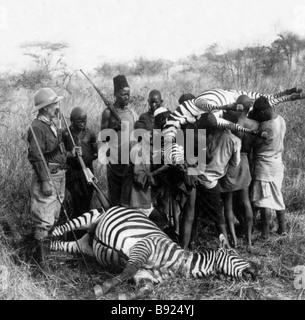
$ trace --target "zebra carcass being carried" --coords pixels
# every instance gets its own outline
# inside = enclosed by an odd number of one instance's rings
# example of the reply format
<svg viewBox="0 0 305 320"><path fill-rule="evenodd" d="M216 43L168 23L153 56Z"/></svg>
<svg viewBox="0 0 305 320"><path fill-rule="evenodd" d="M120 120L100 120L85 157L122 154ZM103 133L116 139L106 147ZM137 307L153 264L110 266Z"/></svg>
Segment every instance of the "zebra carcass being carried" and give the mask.
<svg viewBox="0 0 305 320"><path fill-rule="evenodd" d="M88 233L78 241L66 242L54 239L51 243L51 250L60 250L72 253L81 252L93 256L104 266L116 267L122 270L119 275L95 287L95 293L97 297L107 292L110 288L123 281L133 278L137 284L141 279L150 283L160 282L169 276L202 277L218 272L236 278L240 278L249 273L255 280L255 274L251 268L250 263L241 258L234 250L229 248L224 236L220 234L220 247L216 250L209 250L202 252L192 252L184 250L175 243L150 220L142 213L136 210L122 207L113 207L105 211L95 209L54 229L52 236L56 237L72 230L87 229Z"/></svg>

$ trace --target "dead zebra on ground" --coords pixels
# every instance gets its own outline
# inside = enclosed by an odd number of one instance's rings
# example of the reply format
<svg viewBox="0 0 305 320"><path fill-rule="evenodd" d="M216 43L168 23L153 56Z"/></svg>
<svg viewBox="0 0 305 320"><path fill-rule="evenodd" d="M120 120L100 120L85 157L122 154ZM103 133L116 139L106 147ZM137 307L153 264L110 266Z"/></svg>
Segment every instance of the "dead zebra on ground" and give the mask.
<svg viewBox="0 0 305 320"><path fill-rule="evenodd" d="M106 293L117 284L133 278L138 285L141 280L147 284L158 283L171 276L181 276L198 278L218 273L240 279L248 274L255 280L255 272L251 267L250 263L241 258L234 250L230 248L224 236L220 234L220 247L216 250L207 250L203 252L192 252L184 250L175 243L150 220L142 213L136 210L122 207L113 207L106 211L94 209L76 218L61 226L56 227L52 233L53 237L60 236L72 230L88 229L88 233L78 241L81 251L85 254L96 257L100 264L104 266L117 267L122 270L121 274L94 287L97 298ZM71 253L79 252L76 241L66 242L54 239L51 243L51 250L59 250ZM90 234L94 234L93 241Z"/></svg>

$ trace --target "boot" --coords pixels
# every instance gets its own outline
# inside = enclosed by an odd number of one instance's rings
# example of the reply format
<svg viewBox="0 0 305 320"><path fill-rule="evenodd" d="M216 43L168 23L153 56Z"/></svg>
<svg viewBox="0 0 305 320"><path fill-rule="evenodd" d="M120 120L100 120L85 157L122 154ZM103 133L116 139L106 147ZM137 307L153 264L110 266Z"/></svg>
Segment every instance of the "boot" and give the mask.
<svg viewBox="0 0 305 320"><path fill-rule="evenodd" d="M35 239L34 246L35 246L34 251L33 258L38 265L40 267L41 271L49 273L50 271L49 266L47 261L49 253L50 253L50 240L47 238L43 238L45 239L39 240Z"/></svg>
<svg viewBox="0 0 305 320"><path fill-rule="evenodd" d="M285 211L276 211L276 214L278 222L279 227L278 228L277 233L281 235L284 234L286 234L286 228L285 215Z"/></svg>

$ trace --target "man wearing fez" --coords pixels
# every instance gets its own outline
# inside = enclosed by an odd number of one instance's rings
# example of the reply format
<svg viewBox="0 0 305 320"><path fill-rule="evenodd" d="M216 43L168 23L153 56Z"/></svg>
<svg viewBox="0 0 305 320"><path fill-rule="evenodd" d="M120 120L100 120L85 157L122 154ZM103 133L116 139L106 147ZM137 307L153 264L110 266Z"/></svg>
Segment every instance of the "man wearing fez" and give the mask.
<svg viewBox="0 0 305 320"><path fill-rule="evenodd" d="M113 206L120 205L124 173L127 169L129 164L129 154L123 150L130 150L131 147L129 138L134 128L135 123L138 119L138 115L130 108L128 106L130 98L130 88L126 78L124 75L119 75L113 78L115 102L114 102L113 107L117 112L121 120L120 122L113 114L109 108L105 109L102 114L101 126L101 130L108 129L112 129L117 132L117 136L112 140L110 142L113 154L107 154L109 157L109 162L107 165L107 170L108 192L110 202Z"/></svg>

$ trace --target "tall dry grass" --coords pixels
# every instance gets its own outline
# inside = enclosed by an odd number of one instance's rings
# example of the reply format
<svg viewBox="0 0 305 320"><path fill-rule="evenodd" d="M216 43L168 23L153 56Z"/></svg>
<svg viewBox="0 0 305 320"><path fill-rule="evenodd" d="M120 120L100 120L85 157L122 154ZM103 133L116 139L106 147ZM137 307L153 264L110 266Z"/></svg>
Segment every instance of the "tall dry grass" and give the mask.
<svg viewBox="0 0 305 320"><path fill-rule="evenodd" d="M32 277L28 266L21 258L20 251L24 237L31 232L32 225L29 219L30 201L29 193L32 170L27 158L27 148L26 135L29 125L36 115L31 112L32 106L33 92L20 88L6 93L7 101L0 104L0 247L0 265L4 265L10 270L9 289L3 292L0 289L0 299L56 299L57 286L56 281L52 284L50 292L46 283L39 283ZM278 112L286 119L287 129L285 142L284 161L286 169L283 191L285 201L289 212L290 236L283 246L279 250L276 244L270 244L273 251L282 250L281 256L285 257L293 254L291 247L299 246L304 233L304 225L303 221L305 200L304 196L305 186L305 149L303 145L303 140L305 136L305 102L303 100L278 106ZM177 100L182 93L190 92L198 95L202 90L216 88L217 84L206 78L194 74L186 75L177 73L168 78L156 77L151 78L139 77L129 77L128 80L132 91L131 104L138 114L147 111L147 98L150 90L157 89L161 91L165 106L172 110L178 106ZM57 93L65 96L61 108L64 114L68 117L72 109L77 106L83 107L88 112L88 126L98 134L104 104L98 95L86 80L80 77L75 79L70 88L71 94L61 88L54 86ZM265 79L255 87L241 88L229 88L251 90L265 93L277 92L298 85L305 87L302 74L293 72L282 77L270 78ZM167 298L170 291L166 287L177 287L177 294L187 288L186 283L180 280L176 283L166 284L160 287L160 291L156 291L153 297L158 299ZM109 99L113 99L113 90L112 79L94 79L95 83L100 87ZM270 254L270 261L266 260L261 269L268 274L267 269L271 266L279 271L279 266L274 267L276 256ZM97 178L103 183L105 174L96 161L95 165ZM207 282L206 286L211 288L209 292L213 293L214 284ZM237 297L236 293L240 288L236 286L233 299ZM213 298L212 294L207 294L200 297ZM215 297L221 297L215 287ZM299 259L298 263L305 264L304 259ZM192 282L190 288L197 285ZM185 297L191 294L187 291Z"/></svg>

